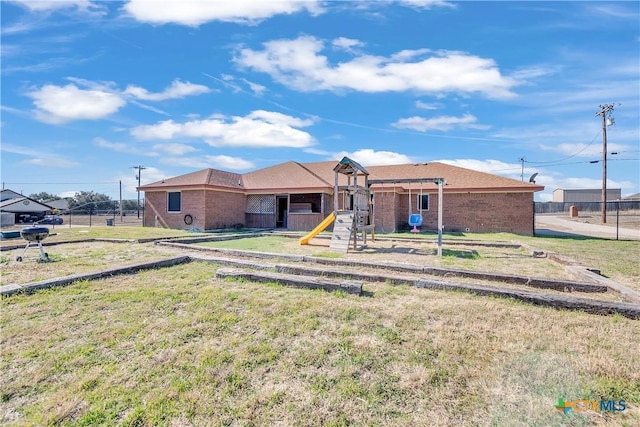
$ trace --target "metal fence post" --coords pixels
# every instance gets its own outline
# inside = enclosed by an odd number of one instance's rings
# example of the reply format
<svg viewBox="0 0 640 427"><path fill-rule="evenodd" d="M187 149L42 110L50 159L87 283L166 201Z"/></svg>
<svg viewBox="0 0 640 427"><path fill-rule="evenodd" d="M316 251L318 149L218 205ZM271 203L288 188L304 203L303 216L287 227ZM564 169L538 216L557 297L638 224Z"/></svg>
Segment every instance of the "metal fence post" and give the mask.
<svg viewBox="0 0 640 427"><path fill-rule="evenodd" d="M616 240L619 240L619 214L620 208L619 210L620 204L620 203L618 200L616 203Z"/></svg>

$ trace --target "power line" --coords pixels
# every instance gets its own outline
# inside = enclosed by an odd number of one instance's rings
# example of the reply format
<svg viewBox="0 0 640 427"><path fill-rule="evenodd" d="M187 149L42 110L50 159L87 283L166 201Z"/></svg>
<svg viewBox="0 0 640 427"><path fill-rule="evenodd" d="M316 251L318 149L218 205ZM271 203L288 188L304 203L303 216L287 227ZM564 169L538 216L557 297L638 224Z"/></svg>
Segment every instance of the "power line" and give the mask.
<svg viewBox="0 0 640 427"><path fill-rule="evenodd" d="M528 163L533 164L538 164L542 165L547 164L551 164L564 161L572 158L578 155L584 151L590 146L592 145L598 136L600 136L601 132L599 131L594 137L591 141L591 142L581 149L575 153L565 158L556 160L540 162L525 161Z"/></svg>

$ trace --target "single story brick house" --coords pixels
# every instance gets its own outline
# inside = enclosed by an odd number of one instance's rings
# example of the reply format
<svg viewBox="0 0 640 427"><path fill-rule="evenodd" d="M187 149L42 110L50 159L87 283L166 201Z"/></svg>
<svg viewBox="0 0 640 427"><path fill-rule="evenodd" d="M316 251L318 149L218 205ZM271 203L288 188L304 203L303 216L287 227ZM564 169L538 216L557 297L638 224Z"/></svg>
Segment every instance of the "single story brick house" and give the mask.
<svg viewBox="0 0 640 427"><path fill-rule="evenodd" d="M338 179L333 170L338 161L306 163L290 161L243 174L211 169L206 169L144 185L137 188L145 193L144 225L164 228L212 230L243 226L253 228L276 228L309 232L334 210L334 190L337 178L339 187L348 185L348 178L342 175ZM431 182L420 183L420 179L444 178L443 199L443 225L445 231L488 232L509 232L524 235L534 235L534 193L543 190L543 186L436 162L428 163L376 166L366 166L369 180L416 180L411 183L397 183L374 184L370 187L375 231L380 232L394 232L408 229L408 218L411 213L421 213L423 218L422 230L437 230L438 187ZM351 203L347 195L339 194L339 211Z"/></svg>

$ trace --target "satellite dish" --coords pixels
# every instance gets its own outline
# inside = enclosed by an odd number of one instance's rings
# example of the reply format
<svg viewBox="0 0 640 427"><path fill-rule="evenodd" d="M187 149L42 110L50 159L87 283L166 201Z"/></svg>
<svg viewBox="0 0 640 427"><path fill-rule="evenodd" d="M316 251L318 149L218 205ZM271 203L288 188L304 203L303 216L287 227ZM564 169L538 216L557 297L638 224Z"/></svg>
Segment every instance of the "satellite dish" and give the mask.
<svg viewBox="0 0 640 427"><path fill-rule="evenodd" d="M539 173L534 173L529 179L529 183L534 183L535 185L535 179L538 174Z"/></svg>

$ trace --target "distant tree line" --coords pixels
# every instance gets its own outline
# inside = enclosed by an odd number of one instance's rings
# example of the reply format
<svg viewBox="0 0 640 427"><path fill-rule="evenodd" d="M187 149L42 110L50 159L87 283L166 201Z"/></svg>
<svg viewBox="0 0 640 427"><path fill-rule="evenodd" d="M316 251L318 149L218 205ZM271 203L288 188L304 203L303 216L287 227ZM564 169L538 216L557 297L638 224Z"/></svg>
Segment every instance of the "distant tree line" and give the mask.
<svg viewBox="0 0 640 427"><path fill-rule="evenodd" d="M69 211L76 213L89 214L98 211L102 212L109 211L119 211L120 207L118 201L114 201L107 195L91 191L81 191L75 193L74 197L65 197L64 199L68 201ZM29 195L28 197L39 202L45 203L61 199L59 196L45 192L40 192ZM122 200L122 211L133 211L138 209L138 205L137 200Z"/></svg>

